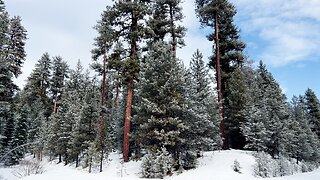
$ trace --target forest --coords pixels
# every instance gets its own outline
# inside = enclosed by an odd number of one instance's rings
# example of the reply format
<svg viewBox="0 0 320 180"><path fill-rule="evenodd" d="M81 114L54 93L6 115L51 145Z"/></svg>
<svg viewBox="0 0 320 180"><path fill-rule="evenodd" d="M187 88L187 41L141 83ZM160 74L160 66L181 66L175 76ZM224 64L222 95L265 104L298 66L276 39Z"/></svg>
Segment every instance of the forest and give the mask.
<svg viewBox="0 0 320 180"><path fill-rule="evenodd" d="M211 56L208 63L199 50L195 49L188 66L177 55L177 49L185 46L184 39L187 29L180 24L184 16L181 5L182 0L115 0L111 6L106 6L94 28L98 32L92 51L92 62L89 70L84 69L79 60L75 69L71 69L61 55L51 55L45 52L39 59L28 78L24 87L20 88L13 81L22 74L21 69L26 60L26 49L27 31L22 25L22 16L11 16L6 10L5 3L0 0L0 162L0 166L12 166L18 164L28 154L41 161L45 157L62 163L87 168L90 173L94 167L102 171L104 162L112 152L122 153L124 162L142 159L142 176L148 178L162 178L178 171L196 168L198 159L205 151L237 149L266 153L274 159L287 158L293 159L298 163L304 163L308 172L320 166L320 102L314 91L306 87L305 94L295 96L289 101L282 91L279 84L261 60L256 68L245 52L246 43L241 40L239 30L234 21L237 11L235 6L227 0L195 0L195 12L202 26L211 28L212 32L206 37L212 43ZM209 71L214 71L215 77L210 76Z"/></svg>

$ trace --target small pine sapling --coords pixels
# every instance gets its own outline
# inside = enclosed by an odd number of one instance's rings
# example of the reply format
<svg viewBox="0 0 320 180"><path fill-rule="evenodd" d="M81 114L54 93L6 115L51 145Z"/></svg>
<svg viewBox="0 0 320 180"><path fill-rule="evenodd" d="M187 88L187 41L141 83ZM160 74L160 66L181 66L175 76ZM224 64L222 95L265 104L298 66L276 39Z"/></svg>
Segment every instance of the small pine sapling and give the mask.
<svg viewBox="0 0 320 180"><path fill-rule="evenodd" d="M234 160L234 164L232 166L233 170L238 173L241 173L241 168L240 163L236 160Z"/></svg>

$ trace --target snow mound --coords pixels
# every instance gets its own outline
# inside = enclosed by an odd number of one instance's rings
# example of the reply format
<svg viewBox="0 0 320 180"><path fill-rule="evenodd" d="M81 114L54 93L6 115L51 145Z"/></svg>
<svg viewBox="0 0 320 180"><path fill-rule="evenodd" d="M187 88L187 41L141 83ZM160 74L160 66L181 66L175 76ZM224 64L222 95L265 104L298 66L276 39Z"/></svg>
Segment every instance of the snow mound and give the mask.
<svg viewBox="0 0 320 180"><path fill-rule="evenodd" d="M252 180L263 179L254 177L253 172L253 166L255 162L252 152L236 150L229 150L227 151L222 151L206 152L199 160L198 166L196 169L185 171L180 174L175 174L170 177L166 177L167 180L210 180L214 179L219 180ZM133 161L126 163L121 163L121 155L114 153L109 156L107 161L104 165L104 170L100 173L96 172L92 173L88 173L87 169L75 168L72 166L65 166L62 164L57 164L54 162L49 162L45 163L45 170L44 174L32 175L21 179L26 180L69 180L73 179L80 180L103 180L107 179L118 180L134 180L141 179L140 169L141 161ZM310 173L297 174L292 176L273 178L266 178L266 180L272 179L273 180L320 180L320 169ZM12 175L14 168L0 168L0 176L7 180L17 180L20 179ZM240 167L240 172L235 172L234 169L235 161L239 163Z"/></svg>

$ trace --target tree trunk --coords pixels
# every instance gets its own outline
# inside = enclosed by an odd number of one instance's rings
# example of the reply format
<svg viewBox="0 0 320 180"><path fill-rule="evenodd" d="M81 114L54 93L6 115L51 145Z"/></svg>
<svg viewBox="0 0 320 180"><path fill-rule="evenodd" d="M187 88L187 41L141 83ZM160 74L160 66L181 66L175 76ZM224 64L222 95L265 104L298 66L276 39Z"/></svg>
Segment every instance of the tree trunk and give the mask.
<svg viewBox="0 0 320 180"><path fill-rule="evenodd" d="M79 165L79 154L77 154L76 157L76 169Z"/></svg>
<svg viewBox="0 0 320 180"><path fill-rule="evenodd" d="M133 80L130 80L128 84L126 103L125 123L124 126L124 134L123 151L123 160L126 162L128 162L129 158L129 141L130 125L131 109L132 105L133 93Z"/></svg>
<svg viewBox="0 0 320 180"><path fill-rule="evenodd" d="M59 154L59 159L58 164L62 162L62 156L63 155Z"/></svg>
<svg viewBox="0 0 320 180"><path fill-rule="evenodd" d="M170 28L172 40L172 52L174 57L176 57L177 42L176 33L174 31L174 25L173 12L172 3L170 3L169 6L170 10L169 8L170 13L169 11L170 15Z"/></svg>
<svg viewBox="0 0 320 180"><path fill-rule="evenodd" d="M103 168L103 158L104 152L102 148L100 156L100 172L102 172Z"/></svg>
<svg viewBox="0 0 320 180"><path fill-rule="evenodd" d="M104 120L105 110L106 92L106 72L107 74L106 63L107 59L106 54L106 48L104 48L104 52L103 71L102 88L101 91L101 99L100 106L101 110L98 125L98 132L97 136L100 150L101 151L100 158L100 172L102 172L103 155L105 146L104 140L105 142L105 122Z"/></svg>
<svg viewBox="0 0 320 180"><path fill-rule="evenodd" d="M132 74L129 74L128 81L127 89L126 108L125 117L124 132L123 153L123 158L124 162L128 162L129 158L129 144L130 124L130 120L132 108L133 94L134 79L135 75L134 73L138 73L136 72L132 72ZM137 43L138 39L137 35L136 35L139 30L138 27L138 18L134 10L132 10L131 19L132 19L131 26L131 32L130 43L131 47L130 52L130 60L133 65L136 65L137 61L137 54L138 48Z"/></svg>
<svg viewBox="0 0 320 180"><path fill-rule="evenodd" d="M220 62L220 58L219 39L219 35L218 20L218 16L216 12L215 17L215 37L216 55L216 79L217 83L218 101L219 112L221 119L220 126L220 130L222 142L222 148L224 149L229 149L225 133L225 126L223 108L223 102L221 81Z"/></svg>

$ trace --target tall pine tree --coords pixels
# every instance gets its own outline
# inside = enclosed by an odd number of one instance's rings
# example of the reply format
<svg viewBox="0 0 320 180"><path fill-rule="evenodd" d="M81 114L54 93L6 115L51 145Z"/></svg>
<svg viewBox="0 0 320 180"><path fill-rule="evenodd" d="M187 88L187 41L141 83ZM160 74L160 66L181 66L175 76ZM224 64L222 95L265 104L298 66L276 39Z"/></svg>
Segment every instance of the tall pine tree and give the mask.
<svg viewBox="0 0 320 180"><path fill-rule="evenodd" d="M184 79L181 65L172 54L170 46L160 41L160 42L154 44L144 59L145 64L143 62L140 79L141 87L140 93L141 101L138 111L138 117L141 129L140 128L139 137L141 142L144 147L153 152L155 152L164 148L172 155L176 163L180 166L179 161L178 161L185 149L186 141L185 132L188 128L185 123L184 115L186 106L184 99Z"/></svg>
<svg viewBox="0 0 320 180"><path fill-rule="evenodd" d="M122 1L118 0L120 1L116 1L112 7L107 7L107 9L102 15L103 22L107 22L106 25L107 26L111 25L113 34L113 41L123 41L127 43L127 47L123 49L125 51L118 54L116 60L118 67L116 69L120 70L122 76L123 82L126 86L127 91L126 96L125 124L124 131L123 156L124 161L129 161L129 144L130 124L130 120L132 113L134 83L137 77L139 70L139 44L145 37L145 19L147 14L149 10L149 6L150 0L130 0Z"/></svg>
<svg viewBox="0 0 320 180"><path fill-rule="evenodd" d="M9 143L12 139L14 131L14 109L13 98L14 94L18 88L14 83L13 80L15 78L21 73L21 68L25 60L26 54L24 49L26 38L26 31L21 24L21 18L17 16L12 18L11 19L6 11L5 6L3 1L0 1L0 55L0 137L1 135L0 142L1 146L0 155L4 149L8 148Z"/></svg>
<svg viewBox="0 0 320 180"><path fill-rule="evenodd" d="M226 149L230 146L235 147L239 146L235 140L230 142L227 140L238 138L230 136L236 136L229 132L224 130L226 129L239 128L234 126L237 124L230 123L232 120L232 112L230 104L226 100L231 93L227 86L231 73L244 62L245 58L243 52L245 45L240 39L239 32L233 21L236 11L235 7L227 0L196 0L196 11L202 25L205 26L212 27L215 33L208 35L208 40L215 42L214 48L216 53L213 55L209 64L216 69L216 73L218 96L219 105L221 117L223 118L221 124L221 134L223 142L223 148ZM232 126L230 127L224 127L226 126Z"/></svg>

